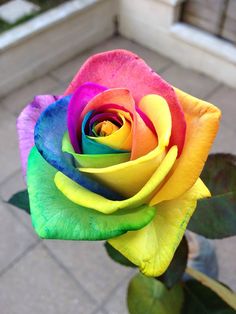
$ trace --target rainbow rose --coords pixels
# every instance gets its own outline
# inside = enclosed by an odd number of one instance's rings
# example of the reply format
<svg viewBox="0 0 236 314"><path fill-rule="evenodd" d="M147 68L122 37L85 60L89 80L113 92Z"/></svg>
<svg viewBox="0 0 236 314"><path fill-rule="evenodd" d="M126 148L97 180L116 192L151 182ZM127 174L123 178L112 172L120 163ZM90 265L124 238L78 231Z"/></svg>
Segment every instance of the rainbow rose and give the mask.
<svg viewBox="0 0 236 314"><path fill-rule="evenodd" d="M218 129L220 112L216 107L172 87L159 76L141 59L131 52L123 50L114 50L92 56L84 64L74 78L63 96L37 96L21 113L17 122L23 170L25 174L27 167L27 181L33 226L40 237L53 239L76 240L108 240L110 244L140 268L143 273L149 276L158 276L166 270L183 236L189 220L194 211L198 199L210 196L210 193L199 177Z"/></svg>

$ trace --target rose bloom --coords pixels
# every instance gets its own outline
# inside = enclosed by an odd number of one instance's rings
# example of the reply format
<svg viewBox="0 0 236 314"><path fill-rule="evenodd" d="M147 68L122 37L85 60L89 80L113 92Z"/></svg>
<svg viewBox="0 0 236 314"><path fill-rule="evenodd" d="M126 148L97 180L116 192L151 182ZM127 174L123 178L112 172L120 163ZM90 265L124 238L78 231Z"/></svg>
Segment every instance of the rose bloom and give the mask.
<svg viewBox="0 0 236 314"><path fill-rule="evenodd" d="M191 96L171 86L160 77L138 56L126 50L115 50L94 55L85 62L70 84L63 96L38 96L21 112L17 123L23 171L26 175L33 226L40 237L51 239L76 240L106 240L139 268L146 276L159 276L167 269L184 234L189 220L195 209L198 199L210 196L210 192L199 177L218 129L220 112L215 106Z"/></svg>

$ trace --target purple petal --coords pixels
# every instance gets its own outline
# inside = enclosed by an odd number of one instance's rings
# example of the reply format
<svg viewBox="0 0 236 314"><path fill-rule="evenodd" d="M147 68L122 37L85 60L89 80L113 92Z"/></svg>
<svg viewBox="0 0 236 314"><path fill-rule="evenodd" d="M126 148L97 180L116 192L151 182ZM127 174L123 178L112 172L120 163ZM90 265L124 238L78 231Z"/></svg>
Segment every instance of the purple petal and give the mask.
<svg viewBox="0 0 236 314"><path fill-rule="evenodd" d="M20 114L17 120L17 127L19 142L19 144L21 159L23 176L26 177L27 162L30 151L34 145L34 128L37 121L40 115L50 104L54 102L60 98L60 96L44 95L34 96L34 100L25 107Z"/></svg>
<svg viewBox="0 0 236 314"><path fill-rule="evenodd" d="M68 125L68 130L71 143L76 153L81 153L81 149L80 147L78 138L79 138L78 122L81 114L83 110L89 101L98 94L106 90L106 87L101 86L101 85L90 83L85 83L77 89L73 95L69 104L68 111L67 121Z"/></svg>

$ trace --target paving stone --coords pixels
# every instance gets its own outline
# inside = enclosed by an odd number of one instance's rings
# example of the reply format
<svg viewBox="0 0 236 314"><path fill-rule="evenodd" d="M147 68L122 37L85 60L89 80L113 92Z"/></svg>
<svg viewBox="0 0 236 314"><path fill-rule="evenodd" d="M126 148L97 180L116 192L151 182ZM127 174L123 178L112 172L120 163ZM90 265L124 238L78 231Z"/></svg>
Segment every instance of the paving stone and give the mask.
<svg viewBox="0 0 236 314"><path fill-rule="evenodd" d="M66 81L68 82L63 82L59 84L58 85L58 86L50 91L50 94L55 95L63 95L65 91L69 85L70 81Z"/></svg>
<svg viewBox="0 0 236 314"><path fill-rule="evenodd" d="M0 6L0 17L4 20L9 23L14 23L25 16L33 13L38 11L40 9L39 6L25 0L12 0Z"/></svg>
<svg viewBox="0 0 236 314"><path fill-rule="evenodd" d="M79 55L68 62L67 62L51 72L53 77L54 77L62 82L70 82L77 72L83 63L89 56L91 54L86 53L82 54Z"/></svg>
<svg viewBox="0 0 236 314"><path fill-rule="evenodd" d="M109 314L104 310L97 310L99 311L95 310L94 313L91 314Z"/></svg>
<svg viewBox="0 0 236 314"><path fill-rule="evenodd" d="M6 201L15 193L21 190L27 189L26 188L26 184L24 181L21 169L20 169L9 178L0 185L0 197L5 201Z"/></svg>
<svg viewBox="0 0 236 314"><path fill-rule="evenodd" d="M40 78L29 83L16 90L11 93L6 97L0 101L0 108L2 104L8 111L17 115L18 115L23 108L33 99L35 95L45 94L50 93L51 90L55 89L58 85L59 84L57 80L49 76L45 76L41 78Z"/></svg>
<svg viewBox="0 0 236 314"><path fill-rule="evenodd" d="M236 236L234 237L227 238L220 240L214 240L216 246L216 250L218 259L219 269L219 280L227 285L236 292L236 275L235 277L236 271L235 255L236 249Z"/></svg>
<svg viewBox="0 0 236 314"><path fill-rule="evenodd" d="M213 91L219 84L219 83L204 75L182 67L178 65L174 64L163 72L162 71L161 76L171 84L176 87L177 87L186 92L196 97L203 99Z"/></svg>
<svg viewBox="0 0 236 314"><path fill-rule="evenodd" d="M25 227L17 221L17 219L8 211L8 206L0 202L0 220L1 224L0 233L0 272L4 270L4 269L37 241L37 239L31 235ZM0 295L1 297L1 292Z"/></svg>
<svg viewBox="0 0 236 314"><path fill-rule="evenodd" d="M108 314L128 314L127 301L127 291L129 282L134 275L136 271L133 271L125 280L114 292L110 298L109 298L107 304L106 302L105 308Z"/></svg>
<svg viewBox="0 0 236 314"><path fill-rule="evenodd" d="M207 100L219 107L222 111L222 123L226 125L229 128L235 131L236 131L236 89L233 89L225 86L222 86L214 92L214 94Z"/></svg>
<svg viewBox="0 0 236 314"><path fill-rule="evenodd" d="M163 69L169 64L171 64L170 60L146 48L144 48L137 44L124 38L117 36L100 44L93 48L78 56L69 62L63 65L57 69L52 72L53 76L62 81L70 81L74 76L80 67L87 58L96 53L109 50L118 49L125 49L130 50L136 53L142 57L151 67L157 71Z"/></svg>
<svg viewBox="0 0 236 314"><path fill-rule="evenodd" d="M102 302L110 292L113 289L130 273L131 269L122 266L112 261L107 255L102 242L89 242L85 241L81 242L65 241L46 241L45 243L56 256L74 275L81 283L86 290L90 292L93 297L99 302Z"/></svg>
<svg viewBox="0 0 236 314"><path fill-rule="evenodd" d="M0 185L0 197L5 201L9 200L10 197L17 192L26 189L26 186L20 169L17 173L10 177L10 178ZM14 206L8 205L9 210L11 211L13 215L19 219L19 221L27 227L29 231L37 237L34 230L32 226L30 215L28 214L24 211Z"/></svg>
<svg viewBox="0 0 236 314"><path fill-rule="evenodd" d="M0 151L0 160L1 168L0 179L0 183L2 182L10 175L20 168L20 157L18 151L18 144L16 130L16 118L12 115L7 112L7 111L0 107L0 136L1 140Z"/></svg>
<svg viewBox="0 0 236 314"><path fill-rule="evenodd" d="M78 284L60 267L56 263L41 244L25 256L6 273L1 277L0 284L0 307L3 314L17 314L22 313L26 314L30 313L39 314L45 313L50 314L70 314L74 313L83 314L90 314L94 310L96 305Z"/></svg>

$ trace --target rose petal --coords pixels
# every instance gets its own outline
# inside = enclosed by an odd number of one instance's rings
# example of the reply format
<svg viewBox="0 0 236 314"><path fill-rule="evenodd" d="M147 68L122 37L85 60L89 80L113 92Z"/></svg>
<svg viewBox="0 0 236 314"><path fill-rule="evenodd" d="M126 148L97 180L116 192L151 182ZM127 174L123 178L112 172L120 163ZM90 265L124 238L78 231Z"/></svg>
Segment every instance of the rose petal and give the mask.
<svg viewBox="0 0 236 314"><path fill-rule="evenodd" d="M94 55L89 58L84 64L73 79L65 93L65 95L72 93L77 87L87 82L92 82L106 86L108 88L124 88L128 89L134 98L135 102L138 103L142 97L148 94L157 94L163 97L167 102L170 108L172 119L172 133L170 141L170 148L173 144L178 146L179 155L181 154L185 139L186 125L183 112L177 98L173 87L170 85L159 76L141 59L133 53L125 50L114 50Z"/></svg>
<svg viewBox="0 0 236 314"><path fill-rule="evenodd" d="M44 95L38 95L40 96L35 96L34 100L25 107L20 114L17 120L17 128L19 140L19 144L21 159L23 175L25 178L28 156L30 151L34 145L34 128L37 121L39 117L43 110L49 106L50 104L55 102L60 96Z"/></svg>
<svg viewBox="0 0 236 314"><path fill-rule="evenodd" d="M81 148L79 144L79 138L78 136L80 132L80 129L78 123L81 114L84 108L91 99L98 94L107 89L106 88L106 87L91 83L86 83L81 86L76 90L71 99L68 108L68 117L67 119L69 135L70 139L75 151L79 153L81 153Z"/></svg>
<svg viewBox="0 0 236 314"><path fill-rule="evenodd" d="M94 140L96 142L117 149L131 151L132 145L132 127L131 123L127 120L126 120L122 114L120 114L120 117L123 122L123 124L118 130L111 134L106 136L94 137L89 136L89 138Z"/></svg>
<svg viewBox="0 0 236 314"><path fill-rule="evenodd" d="M89 122L88 132L90 136L93 136L93 128L94 124L97 124L101 122L106 120L111 121L117 125L117 126L121 127L122 123L122 119L114 112L105 112L103 113L95 113L91 118Z"/></svg>
<svg viewBox="0 0 236 314"><path fill-rule="evenodd" d="M81 168L80 171L85 172L96 178L99 181L113 188L114 190L127 197L131 197L139 191L151 177L162 161L166 153L166 146L168 146L171 129L171 117L169 108L165 100L161 97L157 95L148 95L143 98L140 103L140 106L143 110L150 118L158 134L158 147L148 154L133 161L130 161L126 163L110 167L96 169L92 168Z"/></svg>
<svg viewBox="0 0 236 314"><path fill-rule="evenodd" d="M96 168L107 167L115 165L129 161L130 157L130 153L125 153L105 154L101 154L97 155L93 154L76 154L70 142L68 132L66 132L63 137L62 146L62 151L71 154L74 158L77 167L91 167Z"/></svg>
<svg viewBox="0 0 236 314"><path fill-rule="evenodd" d="M35 144L38 150L47 162L70 178L86 188L87 188L94 192L110 199L121 200L121 196L114 192L109 188L104 186L99 182L88 177L79 171L75 168L72 156L66 153L63 153L61 148L63 136L67 129L67 114L68 106L70 99L70 95L61 99L47 107L40 116L36 124L35 129Z"/></svg>
<svg viewBox="0 0 236 314"><path fill-rule="evenodd" d="M99 110L103 105L110 104L116 104L123 107L132 114L133 120L133 135L132 144L131 159L136 159L141 156L145 155L152 150L157 146L157 139L155 135L146 125L139 115L135 109L135 104L131 94L127 89L117 88L104 91L93 98L87 105L82 112L78 126L80 129L83 119L88 112L92 110Z"/></svg>
<svg viewBox="0 0 236 314"><path fill-rule="evenodd" d="M127 152L127 151L120 149L113 148L105 144L101 143L95 141L95 138L92 138L86 135L84 130L85 128L86 123L88 122L90 117L92 114L92 112L88 112L84 118L83 121L81 129L82 129L82 152L85 154L109 154L118 153Z"/></svg>
<svg viewBox="0 0 236 314"><path fill-rule="evenodd" d="M168 146L169 144L171 134L172 126L171 114L169 108L169 107L165 99L160 96L156 95L145 95L141 100L139 104L139 108L140 108L142 112L146 114L152 122L158 136L159 143L157 144L161 145Z"/></svg>
<svg viewBox="0 0 236 314"><path fill-rule="evenodd" d="M171 201L163 202L157 206L157 212L155 218L145 227L140 230L127 233L119 237L109 240L109 243L133 263L138 266L145 275L154 277L162 275L169 265L178 246L183 236L190 218L193 213L197 203L197 199L210 196L209 192L202 181L199 178L192 188L179 198Z"/></svg>
<svg viewBox="0 0 236 314"><path fill-rule="evenodd" d="M181 155L175 165L173 173L163 187L152 200L150 204L156 204L164 200L169 200L177 198L188 190L196 181L202 170L212 144L216 135L218 128L221 114L219 109L209 103L196 98L176 89L176 92L183 107L187 123L186 141Z"/></svg>
<svg viewBox="0 0 236 314"><path fill-rule="evenodd" d="M102 183L106 186L108 186L121 195L127 198L132 196L137 193L138 193L151 177L163 160L166 154L164 146L158 146L157 148L148 154L135 160L133 160L120 164L104 168L79 168L80 172L84 172L90 177Z"/></svg>
<svg viewBox="0 0 236 314"><path fill-rule="evenodd" d="M50 239L73 240L101 240L108 239L115 236L120 235L130 230L136 230L142 228L153 219L156 209L147 205L142 206L133 211L127 208L121 212L117 212L113 215L105 215L94 210L77 205L68 200L56 187L54 183L54 177L57 171L44 160L35 147L30 152L27 174L31 214L34 228L40 237Z"/></svg>
<svg viewBox="0 0 236 314"><path fill-rule="evenodd" d="M123 201L112 201L98 195L82 187L59 172L55 175L55 183L59 190L67 197L73 202L79 205L94 209L105 214L110 214L120 209L131 208L135 211L135 209L143 204L147 204L150 199L155 191L160 185L168 174L173 166L177 156L177 147L175 146L171 148L161 164L154 173L150 179L145 185L137 194L130 198Z"/></svg>

